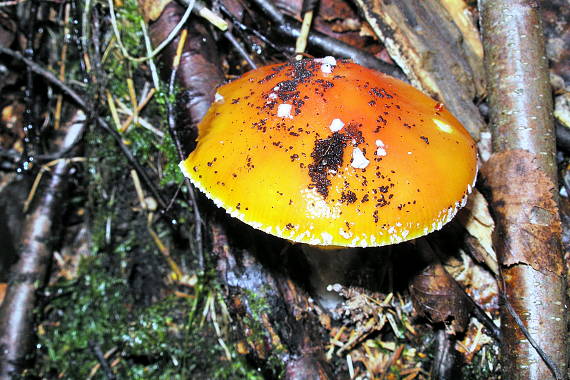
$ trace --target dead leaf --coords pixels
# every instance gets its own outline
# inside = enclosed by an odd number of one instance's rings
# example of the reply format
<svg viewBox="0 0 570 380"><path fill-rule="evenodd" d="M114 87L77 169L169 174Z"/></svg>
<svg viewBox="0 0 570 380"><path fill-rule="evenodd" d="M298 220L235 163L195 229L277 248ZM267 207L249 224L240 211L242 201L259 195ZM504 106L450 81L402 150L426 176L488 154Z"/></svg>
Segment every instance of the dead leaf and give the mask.
<svg viewBox="0 0 570 380"><path fill-rule="evenodd" d="M464 294L453 279L440 263L429 265L419 274L415 277L410 285L410 291L416 312L420 315L425 317L434 323L444 323L450 327L454 333L460 332L464 330L469 320L470 307L471 307Z"/></svg>
<svg viewBox="0 0 570 380"><path fill-rule="evenodd" d="M473 317L470 324L466 331L465 336L461 341L458 341L455 347L458 352L462 353L464 358L467 363L471 363L476 354L487 344L492 344L493 342L492 338L491 338L483 332L484 326L478 321Z"/></svg>

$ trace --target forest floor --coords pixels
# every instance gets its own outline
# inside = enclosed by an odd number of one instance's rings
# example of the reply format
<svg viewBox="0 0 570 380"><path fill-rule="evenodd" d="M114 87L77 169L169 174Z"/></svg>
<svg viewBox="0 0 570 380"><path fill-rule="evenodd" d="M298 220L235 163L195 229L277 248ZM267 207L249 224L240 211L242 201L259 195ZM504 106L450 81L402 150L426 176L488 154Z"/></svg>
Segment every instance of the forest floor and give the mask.
<svg viewBox="0 0 570 380"><path fill-rule="evenodd" d="M104 379L314 379L501 379L499 356L499 304L498 267L492 239L495 224L487 193L478 185L467 205L452 222L420 243L403 243L393 248L362 248L348 270L348 281L334 289L345 302L331 314L318 305L311 290L306 260L299 246L264 234L229 217L188 183L179 169L180 153L185 157L194 146L196 126L212 102L218 86L260 65L294 60L295 36L301 24L301 1L215 1L211 4L187 3L118 0L95 1L0 1L0 264L0 303L12 285L33 272L33 288L19 302L2 305L3 320L17 321L10 333L26 339L9 341L6 325L1 345L17 355L9 365L25 378ZM417 85L421 78L445 78L452 69L426 58L425 49L449 49L444 57L471 72L443 80L441 87L450 89L445 99L433 89L430 94L464 116L461 121L478 142L480 160L487 160L491 152L488 109L476 4L470 0L457 9L445 8L445 1L429 0L427 9L390 9L390 16L455 36L460 43L447 48L422 41L411 26L381 39L374 25L374 2L321 1L313 20L307 53L316 57L344 54L361 64L390 72ZM557 162L560 179L554 191L560 195L563 249L568 242L570 176L568 168L570 145L570 31L568 6L556 1L543 11L558 140ZM467 20L472 29L447 29L420 15L428 11L430 15L446 12L449 25L459 25ZM27 273L14 274L20 257L42 253ZM386 48L387 40L404 52L405 70L395 64L402 59ZM46 222L42 217L48 208L52 217ZM426 260L425 249L438 258ZM413 51L423 58L413 63ZM168 36L180 22L181 30Z"/></svg>

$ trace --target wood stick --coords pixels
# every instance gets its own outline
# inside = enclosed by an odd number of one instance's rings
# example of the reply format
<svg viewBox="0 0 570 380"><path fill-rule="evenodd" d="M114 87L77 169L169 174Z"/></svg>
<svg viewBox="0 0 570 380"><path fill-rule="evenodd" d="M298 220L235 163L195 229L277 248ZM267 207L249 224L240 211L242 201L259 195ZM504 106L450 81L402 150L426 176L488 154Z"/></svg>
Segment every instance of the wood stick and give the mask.
<svg viewBox="0 0 570 380"><path fill-rule="evenodd" d="M36 303L37 291L43 286L52 253L51 240L53 236L53 230L62 211L63 198L67 185L67 174L71 161L67 159L60 159L54 167L48 180L32 211L27 217L21 236L21 247L19 251L19 260L14 266L4 300L0 309L0 379L4 380L18 377L33 341L34 333L33 323L34 319L33 311ZM66 135L59 149L65 149L75 143L76 137L81 135L85 126L85 115L78 111L70 122L60 130L66 130Z"/></svg>
<svg viewBox="0 0 570 380"><path fill-rule="evenodd" d="M538 0L479 0L484 46L494 153L482 170L491 193L491 205L496 218L494 244L498 256L503 302L501 306L501 322L502 340L501 349L504 377L512 379L566 379L568 354L567 349L567 322L564 268L560 238L561 228L557 200L557 176L551 92Z"/></svg>

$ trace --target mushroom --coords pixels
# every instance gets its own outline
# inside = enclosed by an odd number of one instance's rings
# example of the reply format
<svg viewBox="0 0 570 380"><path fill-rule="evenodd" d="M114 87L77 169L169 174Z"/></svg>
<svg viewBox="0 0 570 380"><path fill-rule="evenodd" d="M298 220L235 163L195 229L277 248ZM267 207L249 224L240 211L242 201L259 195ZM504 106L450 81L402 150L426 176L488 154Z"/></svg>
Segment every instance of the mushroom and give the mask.
<svg viewBox="0 0 570 380"><path fill-rule="evenodd" d="M444 106L404 82L346 60L327 57L266 66L252 71L219 88L212 106L200 124L197 148L179 165L186 177L209 198L233 216L255 228L285 239L303 244L306 252L326 256L344 247L378 247L414 239L440 229L463 207L475 181L477 170L477 156L475 143L466 130Z"/></svg>

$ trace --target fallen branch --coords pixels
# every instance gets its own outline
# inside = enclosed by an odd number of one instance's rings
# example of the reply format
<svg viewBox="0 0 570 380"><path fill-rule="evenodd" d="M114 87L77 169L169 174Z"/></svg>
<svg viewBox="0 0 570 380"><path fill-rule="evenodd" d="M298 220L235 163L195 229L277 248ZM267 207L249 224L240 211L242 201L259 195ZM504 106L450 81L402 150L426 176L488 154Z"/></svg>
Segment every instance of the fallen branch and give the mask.
<svg viewBox="0 0 570 380"><path fill-rule="evenodd" d="M43 286L52 253L51 241L54 227L57 223L62 210L62 198L65 194L68 182L67 174L71 160L61 158L51 171L51 177L45 182L41 196L37 196L36 205L26 219L21 238L21 247L19 251L19 260L14 266L4 300L0 309L0 379L11 379L17 377L24 364L34 336L33 319L33 311L36 303L37 291ZM85 115L78 111L73 118L62 130L67 131L59 150L64 150L68 147L73 145L85 128Z"/></svg>
<svg viewBox="0 0 570 380"><path fill-rule="evenodd" d="M538 2L531 0L479 0L484 46L494 153L481 170L490 189L491 203L496 219L494 243L498 257L503 297L508 301L501 304L501 356L505 378L528 379L566 378L568 354L567 349L567 337L566 288L561 243L561 227L557 199L557 171L555 159L555 132L552 117L551 91ZM520 315L520 321L543 350L544 355L540 355L532 346L514 318ZM542 360L545 355L549 357L548 361Z"/></svg>

